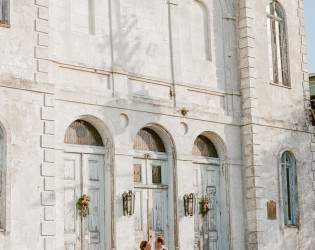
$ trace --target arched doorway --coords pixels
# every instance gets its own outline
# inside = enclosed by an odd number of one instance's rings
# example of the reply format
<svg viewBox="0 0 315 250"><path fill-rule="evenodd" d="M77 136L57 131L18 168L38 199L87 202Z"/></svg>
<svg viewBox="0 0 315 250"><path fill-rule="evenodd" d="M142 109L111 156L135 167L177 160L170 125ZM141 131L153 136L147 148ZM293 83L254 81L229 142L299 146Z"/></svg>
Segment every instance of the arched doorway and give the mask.
<svg viewBox="0 0 315 250"><path fill-rule="evenodd" d="M158 134L153 130L149 128L143 128L138 133L134 142L134 186L136 198L135 207L135 238L137 250L141 241L145 239L149 240L152 244L157 236L164 236L167 245L169 242L168 207L169 177L168 155L166 152L164 144Z"/></svg>
<svg viewBox="0 0 315 250"><path fill-rule="evenodd" d="M193 168L194 174L193 178L194 190L198 200L203 197L206 197L209 201L209 209L208 213L204 218L198 213L199 209L199 204L197 201L197 212L194 216L195 245L195 249L206 250L211 250L213 249L218 250L223 249L221 243L222 236L221 233L221 205L220 170L220 162L216 148L210 139L203 135L199 135L195 141L193 147Z"/></svg>
<svg viewBox="0 0 315 250"><path fill-rule="evenodd" d="M64 160L64 241L65 249L78 250L84 250L105 249L105 188L104 159L105 151L101 137L98 131L88 122L81 120L76 120L67 129L64 140L65 145ZM86 217L82 217L76 206L78 199L84 194L90 197L90 214Z"/></svg>

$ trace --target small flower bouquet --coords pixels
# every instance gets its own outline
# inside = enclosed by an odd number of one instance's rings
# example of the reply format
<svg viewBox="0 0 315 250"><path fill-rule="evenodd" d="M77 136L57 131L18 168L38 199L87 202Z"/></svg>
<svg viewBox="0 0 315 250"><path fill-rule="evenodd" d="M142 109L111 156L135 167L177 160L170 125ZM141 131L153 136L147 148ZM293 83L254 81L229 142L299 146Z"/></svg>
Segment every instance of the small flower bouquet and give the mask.
<svg viewBox="0 0 315 250"><path fill-rule="evenodd" d="M90 197L86 195L82 195L78 200L76 204L77 208L81 211L80 212L81 217L86 217L90 213L89 209L89 205Z"/></svg>
<svg viewBox="0 0 315 250"><path fill-rule="evenodd" d="M209 210L210 210L209 208L209 204L210 202L208 198L206 197L201 197L199 200L199 215L200 213L202 218L203 218L207 215Z"/></svg>

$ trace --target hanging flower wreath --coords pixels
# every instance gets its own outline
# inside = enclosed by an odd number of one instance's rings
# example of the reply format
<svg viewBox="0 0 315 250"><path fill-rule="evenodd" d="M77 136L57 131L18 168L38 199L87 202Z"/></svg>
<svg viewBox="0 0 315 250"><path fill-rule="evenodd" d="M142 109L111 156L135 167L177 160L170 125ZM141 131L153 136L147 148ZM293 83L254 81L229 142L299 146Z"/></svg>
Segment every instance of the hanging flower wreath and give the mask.
<svg viewBox="0 0 315 250"><path fill-rule="evenodd" d="M81 217L85 217L90 214L89 205L90 197L86 195L82 195L78 200L76 204L78 209L80 210L80 213Z"/></svg>
<svg viewBox="0 0 315 250"><path fill-rule="evenodd" d="M199 200L199 215L200 213L202 218L203 218L207 215L209 210L210 210L209 205L210 202L208 198L206 197L201 197Z"/></svg>

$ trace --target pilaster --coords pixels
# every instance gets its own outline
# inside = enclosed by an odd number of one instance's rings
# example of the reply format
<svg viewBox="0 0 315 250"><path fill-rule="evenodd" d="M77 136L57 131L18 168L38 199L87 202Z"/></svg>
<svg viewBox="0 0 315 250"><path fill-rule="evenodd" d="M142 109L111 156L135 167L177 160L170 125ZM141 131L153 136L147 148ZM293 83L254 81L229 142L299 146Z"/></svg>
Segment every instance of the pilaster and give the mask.
<svg viewBox="0 0 315 250"><path fill-rule="evenodd" d="M256 57L255 50L254 21L254 1L250 0L239 0L239 21L238 25L239 31L238 33L239 45L240 82L242 98L242 134L243 168L245 200L246 236L247 248L250 250L257 250L262 242L263 229L262 224L262 212L263 206L261 196L261 192L262 188L261 183L261 168L262 168L259 155L260 147L258 132L259 127L254 122L255 118L258 114L257 110L258 104L256 89Z"/></svg>
<svg viewBox="0 0 315 250"><path fill-rule="evenodd" d="M55 199L55 97L53 93L45 93L42 107L41 108L42 131L40 137L40 144L43 155L42 159L40 175L42 176L43 188L41 194L41 229L40 234L43 241L44 250L56 250L56 242L55 238L56 232L56 222ZM49 0L34 0L34 6L36 15L35 20L36 44L34 50L35 52L34 57L36 61L36 68L34 78L35 82L42 83L49 83L50 60L49 55Z"/></svg>
<svg viewBox="0 0 315 250"><path fill-rule="evenodd" d="M302 0L297 0L298 4L297 14L299 21L299 31L298 35L300 36L300 46L299 48L301 56L301 60L300 64L302 75L303 73L302 80L304 99L304 106L306 122L305 121L304 128L308 130L309 122L309 112L310 98L309 83L309 79L307 63L306 46L306 39L304 15L304 1Z"/></svg>

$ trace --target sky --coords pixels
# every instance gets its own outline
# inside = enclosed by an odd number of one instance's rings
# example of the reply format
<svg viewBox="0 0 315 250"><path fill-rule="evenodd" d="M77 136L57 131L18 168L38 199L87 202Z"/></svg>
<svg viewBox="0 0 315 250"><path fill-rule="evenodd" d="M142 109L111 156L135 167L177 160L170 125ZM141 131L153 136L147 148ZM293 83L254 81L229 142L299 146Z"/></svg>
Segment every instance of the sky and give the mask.
<svg viewBox="0 0 315 250"><path fill-rule="evenodd" d="M308 67L309 73L315 73L315 0L304 0L304 5L306 32L307 49Z"/></svg>

